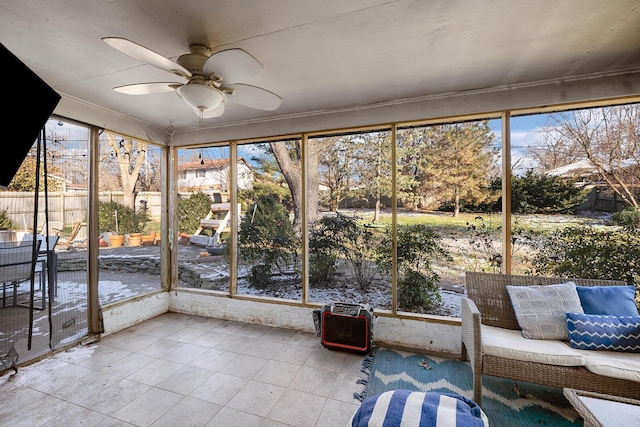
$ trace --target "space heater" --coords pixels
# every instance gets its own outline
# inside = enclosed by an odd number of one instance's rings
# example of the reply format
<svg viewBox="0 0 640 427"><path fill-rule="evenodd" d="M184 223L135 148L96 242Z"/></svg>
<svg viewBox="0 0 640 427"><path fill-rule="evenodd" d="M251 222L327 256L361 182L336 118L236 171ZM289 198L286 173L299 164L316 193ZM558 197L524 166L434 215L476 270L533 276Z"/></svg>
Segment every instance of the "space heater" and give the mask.
<svg viewBox="0 0 640 427"><path fill-rule="evenodd" d="M373 308L366 304L333 303L323 307L320 314L321 343L326 348L334 350L342 350L361 353L367 353L371 350L373 341Z"/></svg>

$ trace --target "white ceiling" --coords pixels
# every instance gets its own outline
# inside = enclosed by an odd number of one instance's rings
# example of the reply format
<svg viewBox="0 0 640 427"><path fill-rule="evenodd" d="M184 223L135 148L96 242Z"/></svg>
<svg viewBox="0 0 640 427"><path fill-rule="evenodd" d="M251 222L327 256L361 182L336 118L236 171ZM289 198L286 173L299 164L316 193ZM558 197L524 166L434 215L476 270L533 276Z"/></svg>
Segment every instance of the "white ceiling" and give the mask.
<svg viewBox="0 0 640 427"><path fill-rule="evenodd" d="M1 0L0 5L0 42L65 98L111 111L120 117L139 121L149 128L166 129L171 123L177 131L198 128L198 116L174 93L133 96L114 92L111 87L141 82L178 80L175 76L127 56L101 41L102 36L125 37L175 61L192 44L205 44L215 51L239 46L263 63L266 71L248 83L276 93L284 99L280 107L271 113L228 103L224 116L204 120L207 127L214 128L234 124L283 120L335 111L341 112L374 105L496 88L522 87L539 83L640 71L640 2L636 0L547 0L527 1L473 0L325 0L313 1L291 0L108 0ZM20 79L4 69L5 85L18 84Z"/></svg>

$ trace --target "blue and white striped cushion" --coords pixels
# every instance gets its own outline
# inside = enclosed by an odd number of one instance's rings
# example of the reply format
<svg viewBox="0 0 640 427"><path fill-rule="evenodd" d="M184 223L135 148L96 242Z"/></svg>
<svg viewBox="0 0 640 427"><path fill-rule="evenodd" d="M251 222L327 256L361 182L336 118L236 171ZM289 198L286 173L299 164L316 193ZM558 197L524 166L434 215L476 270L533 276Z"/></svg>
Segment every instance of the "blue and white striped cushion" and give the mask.
<svg viewBox="0 0 640 427"><path fill-rule="evenodd" d="M446 394L434 392L420 392L405 390L386 391L378 395L365 399L352 417L349 426L354 427L397 427L401 426L430 427L488 427L489 423L486 416L479 406L473 401L457 394Z"/></svg>
<svg viewBox="0 0 640 427"><path fill-rule="evenodd" d="M576 313L566 312L570 344L572 348L587 350L604 350L626 352L640 353L640 317L636 316L623 316L597 315Z"/></svg>

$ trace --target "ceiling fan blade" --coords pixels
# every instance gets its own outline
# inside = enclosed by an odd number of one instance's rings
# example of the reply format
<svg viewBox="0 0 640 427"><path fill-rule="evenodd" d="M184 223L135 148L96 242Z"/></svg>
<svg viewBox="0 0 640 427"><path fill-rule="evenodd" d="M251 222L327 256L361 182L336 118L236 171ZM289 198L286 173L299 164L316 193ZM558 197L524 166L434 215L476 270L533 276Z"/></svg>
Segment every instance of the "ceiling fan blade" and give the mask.
<svg viewBox="0 0 640 427"><path fill-rule="evenodd" d="M225 105L223 101L218 107L212 109L206 110L202 112L202 118L206 119L207 118L211 118L220 116L224 113L225 109ZM194 111L199 118L201 114L201 113L199 109L195 108L193 108Z"/></svg>
<svg viewBox="0 0 640 427"><path fill-rule="evenodd" d="M183 85L181 83L169 82L159 82L155 83L144 83L127 85L115 87L113 89L121 93L136 95L142 95L160 93L172 91L176 88Z"/></svg>
<svg viewBox="0 0 640 427"><path fill-rule="evenodd" d="M191 77L193 75L187 69L165 57L147 48L136 43L123 38L115 37L106 37L101 39L111 46L127 55L147 63L161 69L178 75L187 78Z"/></svg>
<svg viewBox="0 0 640 427"><path fill-rule="evenodd" d="M229 100L242 105L252 108L269 111L274 111L279 107L282 101L281 97L265 89L254 86L242 84L230 84L228 85L224 85L221 89L230 88L228 89L233 89L233 94L228 96Z"/></svg>
<svg viewBox="0 0 640 427"><path fill-rule="evenodd" d="M210 76L213 74L222 78L222 83L241 83L252 79L259 75L264 70L264 66L255 58L245 51L238 48L234 48L214 53L204 64L202 69L204 74Z"/></svg>

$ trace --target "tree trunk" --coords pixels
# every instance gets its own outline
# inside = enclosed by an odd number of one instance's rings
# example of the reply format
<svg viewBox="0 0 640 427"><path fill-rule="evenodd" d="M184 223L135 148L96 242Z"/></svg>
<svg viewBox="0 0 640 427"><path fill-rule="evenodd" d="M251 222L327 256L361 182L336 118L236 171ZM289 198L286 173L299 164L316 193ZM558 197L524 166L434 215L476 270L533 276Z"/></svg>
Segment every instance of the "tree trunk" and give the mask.
<svg viewBox="0 0 640 427"><path fill-rule="evenodd" d="M454 211L453 216L455 217L459 217L460 209L460 196L458 187L457 186L454 190Z"/></svg>
<svg viewBox="0 0 640 427"><path fill-rule="evenodd" d="M270 146L278 163L292 195L294 215L293 227L296 233L300 234L302 227L302 196L303 192L302 181L302 169L301 160L292 160L287 145L282 142L271 142ZM319 215L318 207L319 205L319 178L318 173L320 156L327 148L331 142L331 138L325 139L317 139L309 140L307 155L308 159L307 164L307 213L309 221L313 222L318 219Z"/></svg>
<svg viewBox="0 0 640 427"><path fill-rule="evenodd" d="M147 144L143 142L137 142L135 149L132 140L122 140L117 142L115 134L107 133L107 139L113 151L117 156L123 194L123 205L135 210L135 204L136 194L135 187L140 175L140 171L146 158L140 152L146 152Z"/></svg>

